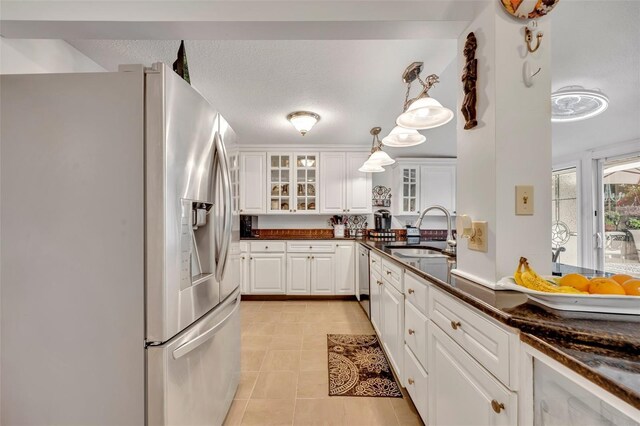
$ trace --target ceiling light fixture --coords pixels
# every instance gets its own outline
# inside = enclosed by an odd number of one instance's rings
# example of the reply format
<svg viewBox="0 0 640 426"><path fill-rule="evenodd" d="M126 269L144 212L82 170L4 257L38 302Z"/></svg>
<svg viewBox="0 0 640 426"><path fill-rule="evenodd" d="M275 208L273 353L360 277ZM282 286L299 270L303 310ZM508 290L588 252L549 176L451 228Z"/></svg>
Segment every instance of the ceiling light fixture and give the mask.
<svg viewBox="0 0 640 426"><path fill-rule="evenodd" d="M454 115L453 111L443 106L436 100L428 95L428 91L439 81L439 77L434 74L429 75L424 81L419 77L422 70L423 62L414 62L405 69L402 78L407 85L407 89L404 103L403 112L396 120L397 125L408 129L421 130L434 128L446 124L453 119ZM416 80L422 85L422 90L415 98L409 99L411 83Z"/></svg>
<svg viewBox="0 0 640 426"><path fill-rule="evenodd" d="M558 90L551 95L552 107L552 122L570 122L584 120L594 117L602 113L608 108L609 100L607 96L598 91L585 89L579 86L573 86Z"/></svg>
<svg viewBox="0 0 640 426"><path fill-rule="evenodd" d="M291 122L291 123L303 136L320 120L320 116L315 113L307 111L298 111L288 114L286 118Z"/></svg>
<svg viewBox="0 0 640 426"><path fill-rule="evenodd" d="M396 126L390 131L389 135L382 139L382 143L386 146L395 147L408 147L418 145L426 141L426 137L418 132L417 130L409 129L400 126Z"/></svg>
<svg viewBox="0 0 640 426"><path fill-rule="evenodd" d="M370 132L373 136L371 155L358 170L362 172L384 172L385 170L382 166L394 164L396 162L386 153L382 149L382 144L378 136L381 131L381 127L375 127L370 130Z"/></svg>

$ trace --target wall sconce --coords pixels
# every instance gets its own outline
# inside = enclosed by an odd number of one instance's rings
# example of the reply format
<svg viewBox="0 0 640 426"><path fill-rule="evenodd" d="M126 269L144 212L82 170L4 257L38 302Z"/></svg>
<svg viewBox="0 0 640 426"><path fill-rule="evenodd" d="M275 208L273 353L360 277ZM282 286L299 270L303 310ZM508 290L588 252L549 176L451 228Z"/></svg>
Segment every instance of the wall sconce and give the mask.
<svg viewBox="0 0 640 426"><path fill-rule="evenodd" d="M370 130L370 132L373 136L371 155L358 170L361 172L384 172L385 170L382 166L394 164L395 160L382 150L382 144L380 141L378 136L381 131L381 127L375 127Z"/></svg>
<svg viewBox="0 0 640 426"><path fill-rule="evenodd" d="M441 126L452 120L454 116L453 112L429 96L428 92L435 84L439 82L439 77L434 74L429 75L424 81L419 77L422 70L423 62L414 62L405 69L402 77L404 82L407 83L407 88L403 110L403 113L397 118L396 123L399 126L407 129L420 130L429 129ZM422 85L422 90L416 97L409 99L411 83L416 80Z"/></svg>

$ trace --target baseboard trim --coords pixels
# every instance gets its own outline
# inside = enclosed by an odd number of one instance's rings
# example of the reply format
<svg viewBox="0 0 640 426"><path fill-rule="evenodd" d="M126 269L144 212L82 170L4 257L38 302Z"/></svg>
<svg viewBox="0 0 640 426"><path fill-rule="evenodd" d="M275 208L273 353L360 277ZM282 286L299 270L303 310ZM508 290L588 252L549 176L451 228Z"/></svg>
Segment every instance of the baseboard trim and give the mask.
<svg viewBox="0 0 640 426"><path fill-rule="evenodd" d="M302 301L307 300L311 301L334 300L339 300L358 301L355 295L282 295L242 295L240 300L247 301Z"/></svg>

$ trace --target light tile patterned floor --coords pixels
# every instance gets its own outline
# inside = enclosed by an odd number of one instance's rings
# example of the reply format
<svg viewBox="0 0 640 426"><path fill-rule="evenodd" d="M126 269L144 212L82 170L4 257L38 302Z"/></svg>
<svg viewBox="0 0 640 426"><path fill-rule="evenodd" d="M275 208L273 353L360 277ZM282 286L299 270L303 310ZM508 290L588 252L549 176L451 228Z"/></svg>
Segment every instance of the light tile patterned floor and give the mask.
<svg viewBox="0 0 640 426"><path fill-rule="evenodd" d="M326 334L374 334L372 326L358 303L353 301L242 301L241 306L242 328L242 373L241 382L234 401L224 425L343 425L347 426L402 425L423 425L411 403L404 398L328 397L328 374Z"/></svg>

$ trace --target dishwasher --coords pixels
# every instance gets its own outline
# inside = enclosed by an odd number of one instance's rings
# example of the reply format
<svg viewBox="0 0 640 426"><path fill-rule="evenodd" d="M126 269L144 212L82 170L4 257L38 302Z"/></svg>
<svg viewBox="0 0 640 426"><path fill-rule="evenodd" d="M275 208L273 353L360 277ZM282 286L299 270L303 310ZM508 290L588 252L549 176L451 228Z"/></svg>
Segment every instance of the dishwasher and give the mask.
<svg viewBox="0 0 640 426"><path fill-rule="evenodd" d="M369 254L370 250L363 245L359 245L358 254L358 277L359 299L361 305L370 319L370 289L369 266Z"/></svg>

